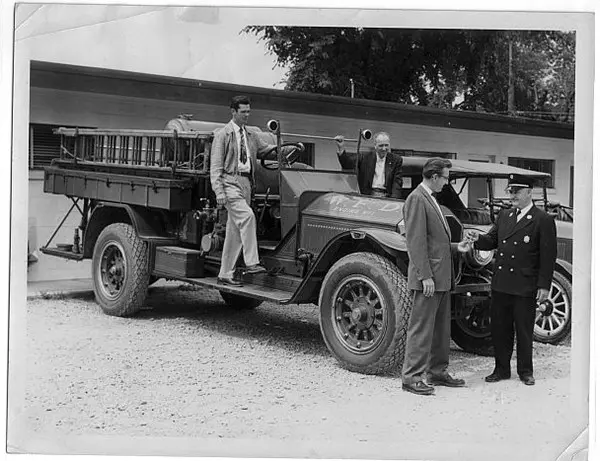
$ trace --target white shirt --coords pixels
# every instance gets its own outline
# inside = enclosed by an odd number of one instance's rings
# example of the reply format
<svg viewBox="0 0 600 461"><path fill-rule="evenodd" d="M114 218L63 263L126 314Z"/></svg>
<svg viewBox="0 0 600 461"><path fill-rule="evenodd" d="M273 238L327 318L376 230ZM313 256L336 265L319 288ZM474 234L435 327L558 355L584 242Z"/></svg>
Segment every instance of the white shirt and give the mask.
<svg viewBox="0 0 600 461"><path fill-rule="evenodd" d="M375 172L373 178L372 184L372 188L379 189L385 189L385 175L384 177L385 169L385 163L387 155L382 159L376 154L376 159Z"/></svg>
<svg viewBox="0 0 600 461"><path fill-rule="evenodd" d="M433 191L423 182L419 183L431 197L436 207L436 208L442 217L444 221L444 224L446 224L446 221L440 206L437 200L433 195Z"/></svg>
<svg viewBox="0 0 600 461"><path fill-rule="evenodd" d="M533 207L533 203L530 203L530 204L521 210L517 216L517 222L521 220L531 209Z"/></svg>
<svg viewBox="0 0 600 461"><path fill-rule="evenodd" d="M238 171L241 173L250 173L251 169L250 159L250 155L248 147L248 141L246 131L245 129L243 130L247 156L245 163L242 163L240 154L238 157ZM241 144L240 127L234 122L233 122L238 152L241 154Z"/></svg>

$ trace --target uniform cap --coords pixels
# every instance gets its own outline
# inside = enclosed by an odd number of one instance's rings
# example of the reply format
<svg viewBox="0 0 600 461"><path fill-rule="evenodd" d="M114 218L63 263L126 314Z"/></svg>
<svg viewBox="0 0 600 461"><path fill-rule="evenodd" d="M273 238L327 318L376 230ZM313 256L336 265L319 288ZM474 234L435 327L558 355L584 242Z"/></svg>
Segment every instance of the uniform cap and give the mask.
<svg viewBox="0 0 600 461"><path fill-rule="evenodd" d="M533 188L533 179L522 175L516 174L510 174L508 183L507 188Z"/></svg>

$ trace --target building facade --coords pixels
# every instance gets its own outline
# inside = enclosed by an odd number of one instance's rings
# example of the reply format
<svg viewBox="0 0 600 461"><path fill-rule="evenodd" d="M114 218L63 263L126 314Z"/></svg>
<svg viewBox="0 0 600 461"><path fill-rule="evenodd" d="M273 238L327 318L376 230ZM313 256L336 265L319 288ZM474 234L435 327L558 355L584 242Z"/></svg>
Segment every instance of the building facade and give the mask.
<svg viewBox="0 0 600 461"><path fill-rule="evenodd" d="M404 155L444 156L450 158L508 164L552 173L552 181L548 193L548 199L566 204L573 203L574 130L573 125L476 113L442 110L391 103L303 93L107 69L36 61L32 61L29 76L29 140L27 152L16 152L17 155L27 155L29 163L28 206L28 243L34 257L28 269L28 281L91 277L89 262L65 261L34 251L46 242L72 203L68 198L43 193L43 169L58 152L58 137L51 131L57 127L162 129L169 120L181 114L190 114L197 120L226 123L230 118L229 101L236 94L247 94L252 100L251 124L265 129L270 118L279 120L286 141L301 141L308 145L306 161L317 168L339 170L333 139L301 138L305 134L329 137L342 134L349 138L356 138L361 129L389 132L394 151ZM72 212L53 242L71 242L80 219ZM482 191L474 189L465 192L465 201L473 202ZM497 184L498 194L503 184Z"/></svg>

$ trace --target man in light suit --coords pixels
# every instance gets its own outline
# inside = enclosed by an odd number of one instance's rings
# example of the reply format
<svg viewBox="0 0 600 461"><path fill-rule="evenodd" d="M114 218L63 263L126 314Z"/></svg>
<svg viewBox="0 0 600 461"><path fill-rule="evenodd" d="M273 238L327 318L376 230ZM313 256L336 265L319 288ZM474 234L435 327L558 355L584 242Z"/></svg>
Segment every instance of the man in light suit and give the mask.
<svg viewBox="0 0 600 461"><path fill-rule="evenodd" d="M501 210L492 229L484 236L470 230L466 236L473 241L476 249L488 250L497 249L494 275L492 279L491 318L492 341L494 346L495 364L493 372L484 378L486 382L492 383L511 378L510 362L513 352L515 332L517 341L517 372L524 385L534 385L532 352L534 327L537 304L548 299L557 253L556 225L552 216L535 206L532 201L533 179L513 173L509 178L507 190L514 208L510 210Z"/></svg>
<svg viewBox="0 0 600 461"><path fill-rule="evenodd" d="M335 137L338 159L343 169L355 169L356 155L358 155L358 181L361 194L394 198L401 198L402 184L402 157L391 154L390 137L386 132L379 132L373 137L374 147L374 152L358 153L347 153L344 146L344 137L340 135Z"/></svg>
<svg viewBox="0 0 600 461"><path fill-rule="evenodd" d="M413 306L410 317L402 376L402 388L409 392L420 395L430 395L434 393L433 385L441 385L451 387L461 387L465 385L465 380L452 378L447 369L449 364L450 323L450 292L454 284L452 257L453 246L449 227L441 209L433 194L440 192L449 179L449 170L452 165L449 160L440 158L430 158L425 163L422 174L424 180L409 195L403 208L409 257L408 286L413 292ZM461 253L469 250L469 242L464 240L455 247Z"/></svg>
<svg viewBox="0 0 600 461"><path fill-rule="evenodd" d="M235 286L242 286L241 282L234 279L235 265L242 250L247 273L254 274L267 271L259 263L256 230L256 218L250 206L254 184L254 176L257 163L257 155L265 154L274 149L275 145L268 144L260 138L256 132L249 131L246 127L250 113L250 100L245 96L234 96L230 105L232 120L224 127L216 131L211 150L210 167L210 177L213 190L219 207L226 207L228 214L220 271L218 277L219 283Z"/></svg>

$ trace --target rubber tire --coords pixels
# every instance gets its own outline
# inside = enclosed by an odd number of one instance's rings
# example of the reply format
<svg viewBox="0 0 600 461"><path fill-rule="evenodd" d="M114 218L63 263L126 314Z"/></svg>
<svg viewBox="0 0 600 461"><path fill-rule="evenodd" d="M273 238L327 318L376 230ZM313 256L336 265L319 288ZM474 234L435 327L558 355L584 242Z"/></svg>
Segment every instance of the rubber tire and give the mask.
<svg viewBox="0 0 600 461"><path fill-rule="evenodd" d="M572 307L572 283L565 276L554 270L552 284L560 286L563 289L569 305L568 312L568 317L562 328L556 333L549 335L542 333L544 331L536 325L534 325L534 340L542 343L546 343L555 345L559 344L569 336L571 331ZM552 296L552 288L550 293Z"/></svg>
<svg viewBox="0 0 600 461"><path fill-rule="evenodd" d="M227 292L219 291L221 297L226 304L231 308L237 310L251 310L256 308L262 304L263 300L242 296Z"/></svg>
<svg viewBox="0 0 600 461"><path fill-rule="evenodd" d="M131 225L123 223L113 223L102 230L95 244L92 261L92 273L93 287L96 300L105 314L120 317L131 316L140 310L146 298L149 280L148 250L146 242L139 239ZM99 285L99 273L103 246L110 241L114 241L122 246L126 263L125 278L121 292L115 299L110 299L105 296Z"/></svg>
<svg viewBox="0 0 600 461"><path fill-rule="evenodd" d="M357 252L346 256L337 261L329 270L323 281L319 298L320 314L320 327L323 338L327 347L343 368L355 372L366 374L383 374L396 371L401 367L404 357L409 318L412 306L412 300L406 277L401 272L398 267L382 256L367 252ZM334 305L333 295L337 292L339 284L348 276L353 274L360 275L366 278L381 291L383 300L388 307L387 311L387 328L381 344L375 350L363 355L356 354L345 348L336 335L331 313Z"/></svg>
<svg viewBox="0 0 600 461"><path fill-rule="evenodd" d="M463 330L458 324L456 320L451 320L451 338L460 348L467 352L482 356L494 356L494 349L492 341L491 330L490 328L489 335L482 337L474 337Z"/></svg>

